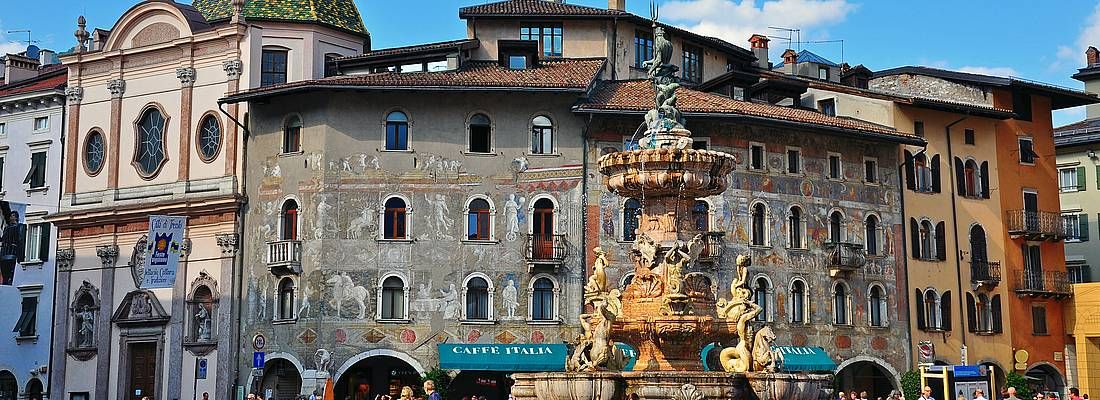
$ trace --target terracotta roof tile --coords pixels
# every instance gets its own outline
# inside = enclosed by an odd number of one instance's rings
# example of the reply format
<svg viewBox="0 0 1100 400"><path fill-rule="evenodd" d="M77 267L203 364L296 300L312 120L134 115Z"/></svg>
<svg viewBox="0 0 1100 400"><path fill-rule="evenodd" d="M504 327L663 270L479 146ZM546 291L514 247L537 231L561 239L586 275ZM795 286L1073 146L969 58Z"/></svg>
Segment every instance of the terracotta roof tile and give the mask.
<svg viewBox="0 0 1100 400"><path fill-rule="evenodd" d="M743 116L768 119L784 122L819 125L825 128L848 130L887 136L902 140L920 142L920 138L891 128L862 121L851 119L832 117L813 111L737 100L709 93L683 88L676 91L680 111L689 116L693 114L723 114L731 116ZM632 81L606 81L594 90L587 102L577 107L577 111L612 110L644 112L653 107L654 95L652 84L644 80Z"/></svg>
<svg viewBox="0 0 1100 400"><path fill-rule="evenodd" d="M38 77L6 85L0 85L0 97L8 96L44 90L55 89L59 89L67 85L67 73L60 70L55 69Z"/></svg>
<svg viewBox="0 0 1100 400"><path fill-rule="evenodd" d="M418 72L400 73L390 72L359 75L339 76L313 80L296 82L254 89L229 96L226 101L234 102L284 92L320 87L375 88L395 89L393 88L456 89L545 89L571 91L582 91L590 87L604 66L604 59L600 59L569 59L540 62L540 67L521 70L514 70L500 66L495 62L468 62L458 70L435 72Z"/></svg>
<svg viewBox="0 0 1100 400"><path fill-rule="evenodd" d="M487 16L514 16L518 15L529 16L624 16L632 14L623 11L576 5L544 0L507 0L497 2L471 6L460 8L459 14L461 19L470 16L482 17Z"/></svg>

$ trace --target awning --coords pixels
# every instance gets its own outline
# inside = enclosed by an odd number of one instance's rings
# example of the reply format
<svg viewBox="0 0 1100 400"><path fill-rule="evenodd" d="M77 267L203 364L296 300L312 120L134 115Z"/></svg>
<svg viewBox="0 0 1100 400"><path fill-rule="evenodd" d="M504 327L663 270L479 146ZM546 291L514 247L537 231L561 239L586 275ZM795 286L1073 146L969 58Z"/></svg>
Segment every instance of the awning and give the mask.
<svg viewBox="0 0 1100 400"><path fill-rule="evenodd" d="M836 369L837 365L826 352L822 347L779 346L775 348L782 354L782 371L787 372L832 372Z"/></svg>
<svg viewBox="0 0 1100 400"><path fill-rule="evenodd" d="M450 369L484 371L541 372L564 371L568 349L565 344L438 344L439 357L441 369Z"/></svg>
<svg viewBox="0 0 1100 400"><path fill-rule="evenodd" d="M634 366L637 360L638 353L636 349L630 345L622 342L616 342L615 344L617 348L621 350L626 358L626 362L623 369L625 371L633 371Z"/></svg>

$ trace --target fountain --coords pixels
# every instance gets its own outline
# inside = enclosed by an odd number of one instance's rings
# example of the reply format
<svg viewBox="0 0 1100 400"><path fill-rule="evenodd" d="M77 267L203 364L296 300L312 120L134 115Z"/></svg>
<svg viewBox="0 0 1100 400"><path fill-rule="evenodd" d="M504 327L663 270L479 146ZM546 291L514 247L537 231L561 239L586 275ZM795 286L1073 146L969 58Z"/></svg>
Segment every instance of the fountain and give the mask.
<svg viewBox="0 0 1100 400"><path fill-rule="evenodd" d="M754 301L746 280L751 259L738 255L728 299L716 299L710 288L694 288L684 277L698 267L695 262L708 243L688 215L696 199L719 194L726 190L726 178L734 168L734 157L723 152L691 149L692 138L676 105L677 67L671 64L672 46L661 27L654 22L654 58L644 64L653 83L655 107L645 115L647 129L638 149L607 154L597 161L608 188L621 196L639 199L643 203L637 234L630 252L636 275L623 292L609 288L604 270L608 263L601 249L596 248L593 272L584 288L585 312L580 319L583 335L577 339L564 373L514 374L513 394L517 400L621 400L634 393L642 399L695 400L711 399L814 400L827 397L831 391L832 375L778 373L782 357L770 347L775 336L769 326L753 321L762 310ZM705 371L699 354L705 344L714 343L733 344L720 350L721 371ZM633 371L623 371L626 358L615 342L625 342L638 349Z"/></svg>

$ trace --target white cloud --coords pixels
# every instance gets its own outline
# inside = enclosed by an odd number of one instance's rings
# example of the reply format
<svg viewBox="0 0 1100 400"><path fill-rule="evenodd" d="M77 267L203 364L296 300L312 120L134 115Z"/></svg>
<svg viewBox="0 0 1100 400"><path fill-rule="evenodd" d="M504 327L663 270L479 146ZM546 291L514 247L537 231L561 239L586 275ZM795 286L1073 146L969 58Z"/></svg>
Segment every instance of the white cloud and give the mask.
<svg viewBox="0 0 1100 400"><path fill-rule="evenodd" d="M1051 70L1059 70L1065 67L1071 67L1076 68L1084 66L1084 51L1089 46L1100 46L1100 3L1098 3L1091 14L1086 19L1082 27L1081 31L1072 45L1059 45L1056 50L1056 55L1055 60L1047 67Z"/></svg>
<svg viewBox="0 0 1100 400"><path fill-rule="evenodd" d="M952 68L947 68L962 72L1002 77L1015 76L1021 75L1017 71L1010 67L996 67L974 66L962 66L964 67Z"/></svg>
<svg viewBox="0 0 1100 400"><path fill-rule="evenodd" d="M674 23L699 34L718 37L739 46L748 47L748 38L754 33L779 35L777 31L767 28L773 26L801 29L802 40L815 38L814 30L841 23L857 7L846 0L766 0L758 7L754 0L675 0L665 3L660 9L660 18Z"/></svg>
<svg viewBox="0 0 1100 400"><path fill-rule="evenodd" d="M26 46L22 43L14 41L4 41L0 43L0 56L7 54L14 53L18 53L26 50Z"/></svg>

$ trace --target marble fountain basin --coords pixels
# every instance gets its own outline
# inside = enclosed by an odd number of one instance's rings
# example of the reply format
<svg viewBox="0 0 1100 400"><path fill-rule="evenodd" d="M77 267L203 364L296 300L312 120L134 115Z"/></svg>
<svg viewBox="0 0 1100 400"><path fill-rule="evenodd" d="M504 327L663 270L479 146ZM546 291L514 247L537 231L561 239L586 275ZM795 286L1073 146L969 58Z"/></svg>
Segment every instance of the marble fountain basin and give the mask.
<svg viewBox="0 0 1100 400"><path fill-rule="evenodd" d="M700 371L632 371L628 372L563 372L514 374L513 396L518 400L623 400L636 393L641 400L700 400L711 399L746 400L822 400L831 398L833 376L829 374L777 373L735 373Z"/></svg>

